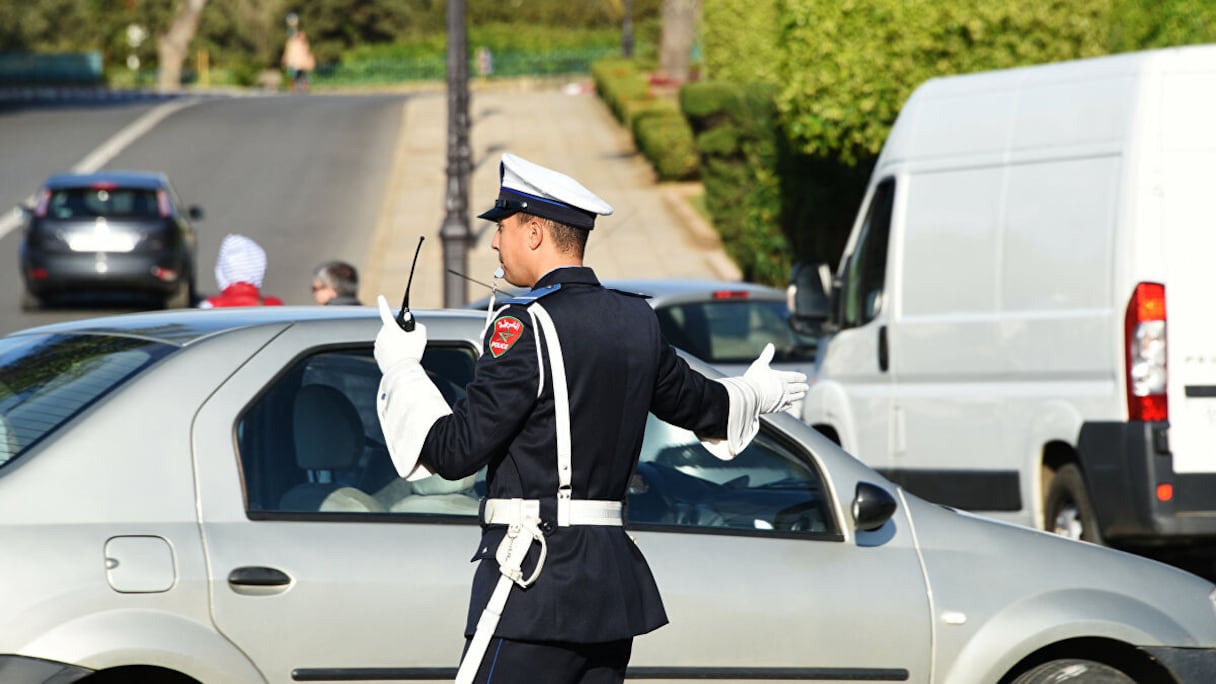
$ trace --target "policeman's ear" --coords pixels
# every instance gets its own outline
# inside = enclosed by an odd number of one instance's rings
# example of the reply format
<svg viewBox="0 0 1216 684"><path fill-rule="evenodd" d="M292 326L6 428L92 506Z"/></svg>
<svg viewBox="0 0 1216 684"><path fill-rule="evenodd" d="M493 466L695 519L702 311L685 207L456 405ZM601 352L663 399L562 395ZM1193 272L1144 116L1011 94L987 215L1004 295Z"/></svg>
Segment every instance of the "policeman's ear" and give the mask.
<svg viewBox="0 0 1216 684"><path fill-rule="evenodd" d="M540 219L530 216L527 223L526 228L528 231L528 239L530 248L534 250L538 248L544 240L544 227Z"/></svg>

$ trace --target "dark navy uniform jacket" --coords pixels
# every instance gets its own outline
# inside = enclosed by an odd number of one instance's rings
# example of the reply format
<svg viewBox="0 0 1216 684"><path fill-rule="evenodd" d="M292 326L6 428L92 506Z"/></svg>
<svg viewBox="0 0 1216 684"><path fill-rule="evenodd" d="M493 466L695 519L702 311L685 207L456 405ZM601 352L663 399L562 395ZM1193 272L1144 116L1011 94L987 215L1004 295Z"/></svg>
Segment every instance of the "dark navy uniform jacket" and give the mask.
<svg viewBox="0 0 1216 684"><path fill-rule="evenodd" d="M538 338L543 339L523 303L515 303L498 312L488 330L484 350L466 394L429 432L419 459L447 480L467 476L488 464L487 497L541 499L543 528L547 530L548 556L537 581L527 588L513 587L495 636L521 640L591 643L628 638L653 630L668 622L656 584L638 548L621 527L595 526L556 527L557 460L552 375L543 342L544 384L539 393ZM645 299L603 288L589 267L556 268L536 283L534 293L554 285L561 286L538 299L554 320L566 367L570 401L573 499L623 500L640 451L648 412L707 438L722 438L727 430L728 394L722 385L689 368L663 339L656 316ZM483 527L465 635L470 637L499 577L495 553L505 527ZM530 576L540 545L534 543L522 570Z"/></svg>

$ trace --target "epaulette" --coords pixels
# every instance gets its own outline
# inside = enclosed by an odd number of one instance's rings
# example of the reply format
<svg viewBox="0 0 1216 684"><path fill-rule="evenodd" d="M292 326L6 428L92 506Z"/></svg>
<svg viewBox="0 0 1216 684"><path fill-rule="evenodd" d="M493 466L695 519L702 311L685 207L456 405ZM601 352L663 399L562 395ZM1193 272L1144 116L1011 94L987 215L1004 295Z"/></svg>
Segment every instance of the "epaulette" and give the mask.
<svg viewBox="0 0 1216 684"><path fill-rule="evenodd" d="M638 298L647 299L652 298L652 295L646 293L624 290L613 288L604 288L613 292L627 296Z"/></svg>
<svg viewBox="0 0 1216 684"><path fill-rule="evenodd" d="M533 290L502 301L499 305L518 305L527 306L536 301L552 293L558 291L561 287L561 283L551 285Z"/></svg>

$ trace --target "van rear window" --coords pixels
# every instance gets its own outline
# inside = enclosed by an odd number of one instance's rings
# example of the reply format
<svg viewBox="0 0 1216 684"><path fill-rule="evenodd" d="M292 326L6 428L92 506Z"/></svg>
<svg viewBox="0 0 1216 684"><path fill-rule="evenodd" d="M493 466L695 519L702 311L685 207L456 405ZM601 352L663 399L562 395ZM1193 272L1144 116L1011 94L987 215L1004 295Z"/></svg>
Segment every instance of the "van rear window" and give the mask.
<svg viewBox="0 0 1216 684"><path fill-rule="evenodd" d="M97 335L32 335L0 338L0 467L5 466L46 438L83 411L176 348L171 345L132 338Z"/></svg>

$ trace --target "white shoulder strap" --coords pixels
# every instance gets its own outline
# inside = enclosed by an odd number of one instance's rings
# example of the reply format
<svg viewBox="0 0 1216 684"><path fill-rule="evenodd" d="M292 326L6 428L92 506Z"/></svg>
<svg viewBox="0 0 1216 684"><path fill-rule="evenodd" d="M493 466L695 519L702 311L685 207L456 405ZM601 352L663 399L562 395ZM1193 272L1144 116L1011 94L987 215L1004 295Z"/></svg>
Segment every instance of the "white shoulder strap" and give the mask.
<svg viewBox="0 0 1216 684"><path fill-rule="evenodd" d="M567 380L561 346L553 321L545 309L538 303L533 303L528 309L543 331L548 350L553 379L558 464L559 488L557 495L557 508L558 526L570 526L570 504L572 491L570 414Z"/></svg>

